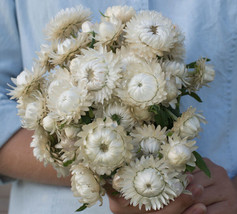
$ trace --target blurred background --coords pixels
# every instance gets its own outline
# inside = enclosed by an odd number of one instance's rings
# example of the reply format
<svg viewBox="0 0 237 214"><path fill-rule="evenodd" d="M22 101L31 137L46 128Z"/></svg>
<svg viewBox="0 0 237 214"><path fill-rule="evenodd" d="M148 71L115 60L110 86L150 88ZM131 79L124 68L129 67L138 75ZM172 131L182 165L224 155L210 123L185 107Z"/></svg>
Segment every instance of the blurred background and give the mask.
<svg viewBox="0 0 237 214"><path fill-rule="evenodd" d="M0 186L0 214L7 214L8 212L9 198L11 186L11 184L7 184L7 185Z"/></svg>

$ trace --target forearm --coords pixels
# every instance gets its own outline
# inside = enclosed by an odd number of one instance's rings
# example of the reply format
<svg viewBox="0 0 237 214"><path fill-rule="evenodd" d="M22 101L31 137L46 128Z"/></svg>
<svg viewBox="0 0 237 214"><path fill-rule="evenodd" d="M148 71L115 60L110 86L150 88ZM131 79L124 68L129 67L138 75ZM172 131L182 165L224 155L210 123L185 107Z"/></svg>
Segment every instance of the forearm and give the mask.
<svg viewBox="0 0 237 214"><path fill-rule="evenodd" d="M22 129L16 133L0 150L0 174L2 174L13 178L31 181L33 182L37 182L45 184L57 185L66 186L70 186L70 177L64 178L57 178L57 174L55 170L50 166L44 167L43 163L38 161L33 155L32 147L31 149L30 145L31 139L33 132L23 129Z"/></svg>

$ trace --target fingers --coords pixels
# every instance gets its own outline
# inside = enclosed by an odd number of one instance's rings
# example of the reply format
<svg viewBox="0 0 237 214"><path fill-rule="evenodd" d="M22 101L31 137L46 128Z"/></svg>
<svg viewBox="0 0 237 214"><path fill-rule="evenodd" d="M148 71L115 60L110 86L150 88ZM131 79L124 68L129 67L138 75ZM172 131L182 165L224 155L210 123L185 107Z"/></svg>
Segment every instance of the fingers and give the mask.
<svg viewBox="0 0 237 214"><path fill-rule="evenodd" d="M197 184L201 184L204 188L208 187L214 184L214 179L213 177L209 178L209 177L205 175L203 171L197 171L194 175L192 182L193 183Z"/></svg>
<svg viewBox="0 0 237 214"><path fill-rule="evenodd" d="M172 214L174 213L179 214L183 213L186 209L194 204L196 198L200 197L202 195L204 188L200 185L192 184L194 185L189 185L187 189L191 191L192 193L192 195L190 195L182 194L167 206L165 206L162 210L157 213L161 214Z"/></svg>
<svg viewBox="0 0 237 214"><path fill-rule="evenodd" d="M214 186L210 186L204 189L205 193L201 195L198 197L198 201L206 205L207 206L212 204L215 203L219 202L224 201L226 196L225 197L225 192L224 190L220 190L218 191L216 187L216 186L212 185Z"/></svg>
<svg viewBox="0 0 237 214"><path fill-rule="evenodd" d="M179 214L183 213L186 209L194 204L196 198L200 197L202 195L203 191L204 188L200 185L192 184L190 184L187 189L192 192L192 195L182 194L168 205L169 206L165 206L162 210L156 211L145 212L144 205L140 211L138 207L134 207L130 205L129 206L129 201L124 199L124 198L117 195L116 196L112 194L114 192L113 188L109 185L105 185L106 190L109 197L111 211L116 214L125 214L127 213L132 214L149 213L170 214L175 214L173 213ZM193 176L188 176L188 181L191 181L193 178Z"/></svg>
<svg viewBox="0 0 237 214"><path fill-rule="evenodd" d="M220 214L227 213L231 213L233 212L229 212L231 208L232 207L229 207L227 203L225 202L227 201L223 201L223 202L216 203L207 207L207 214Z"/></svg>
<svg viewBox="0 0 237 214"><path fill-rule="evenodd" d="M205 214L207 213L207 209L205 205L201 203L197 203L199 204L195 204L186 210L185 210L183 214Z"/></svg>

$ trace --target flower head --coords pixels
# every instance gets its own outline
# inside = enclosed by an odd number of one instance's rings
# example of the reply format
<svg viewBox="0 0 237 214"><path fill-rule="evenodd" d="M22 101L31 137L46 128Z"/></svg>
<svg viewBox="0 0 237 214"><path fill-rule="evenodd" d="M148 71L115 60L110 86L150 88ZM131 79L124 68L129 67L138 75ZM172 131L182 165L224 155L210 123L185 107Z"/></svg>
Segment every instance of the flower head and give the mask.
<svg viewBox="0 0 237 214"><path fill-rule="evenodd" d="M166 128L161 129L161 128L159 125L156 129L154 125L144 125L141 127L136 127L135 130L132 131L130 135L133 137L133 141L134 147L136 151L134 152L138 152L140 149L144 155L148 155L153 154L151 155L157 156L160 151L161 145L165 143L166 141Z"/></svg>
<svg viewBox="0 0 237 214"><path fill-rule="evenodd" d="M196 63L196 65L194 71L190 73L188 73L186 79L189 84L188 86L189 90L195 91L199 90L202 86L208 86L208 83L212 82L214 80L215 74L215 70L214 70L212 65L206 64L207 59L203 58L200 58Z"/></svg>
<svg viewBox="0 0 237 214"><path fill-rule="evenodd" d="M186 165L192 166L196 167L195 163L196 159L192 152L196 150L198 146L195 146L196 141L189 141L185 138L181 139L178 135L174 134L168 139L169 143L161 146L162 148L161 152L163 155L164 159L168 161L168 162L174 169L182 171L185 170Z"/></svg>
<svg viewBox="0 0 237 214"><path fill-rule="evenodd" d="M49 23L46 27L45 32L51 42L57 40L62 41L77 33L81 27L82 23L88 20L91 14L90 10L80 5L75 8L69 8L61 10Z"/></svg>
<svg viewBox="0 0 237 214"><path fill-rule="evenodd" d="M159 210L164 207L163 206L168 204L172 200L178 196L171 186L179 180L175 177L179 174L171 171L162 160L152 158L154 156L146 157L142 156L140 160L136 159L136 161L132 162L128 166L124 166L118 170L115 176L114 187L122 192L122 195L126 198L124 199L130 200L130 204L134 206L139 206L139 210L144 205L146 210L152 210L150 209Z"/></svg>
<svg viewBox="0 0 237 214"><path fill-rule="evenodd" d="M85 115L85 111L88 111L91 104L90 96L88 95L86 87L86 83L81 82L80 86L76 87L73 83L69 73L66 69L59 69L55 75L55 79L50 83L48 90L48 96L47 105L50 112L53 117L58 121L62 123L69 123L73 120L76 124L81 117L81 115Z"/></svg>
<svg viewBox="0 0 237 214"><path fill-rule="evenodd" d="M102 203L103 200L101 196L105 194L105 190L103 188L100 183L101 183L99 177L95 174L89 169L85 167L81 164L77 165L73 165L71 169L72 173L71 184L72 188L71 188L73 193L75 197L80 197L79 203L88 204L88 208L89 207L95 204L98 200Z"/></svg>
<svg viewBox="0 0 237 214"><path fill-rule="evenodd" d="M157 56L163 56L165 52L168 53L175 47L177 43L179 43L180 37L176 35L179 33L176 26L172 24L172 23L169 19L164 17L159 13L155 11L142 11L136 15L128 22L125 30L126 34L126 41L131 49L140 56L144 57L153 58Z"/></svg>
<svg viewBox="0 0 237 214"><path fill-rule="evenodd" d="M70 71L71 71L74 78L80 86L85 81L87 88L88 92L92 95L93 99L96 103L102 103L106 100L110 99L114 89L116 88L119 83L121 76L121 67L119 63L119 59L116 55L111 52L108 52L102 47L98 50L91 49L82 51L82 55L78 57L71 61L70 67Z"/></svg>
<svg viewBox="0 0 237 214"><path fill-rule="evenodd" d="M117 125L117 123L108 118L104 121L100 118L88 125L84 125L81 132L77 135L81 138L77 143L80 147L78 152L79 154L78 159L83 160L83 164L91 169L100 175L107 174L109 175L112 171L121 166L126 162L130 161L132 157L131 150L132 150L131 137L127 136L127 135L122 126Z"/></svg>
<svg viewBox="0 0 237 214"><path fill-rule="evenodd" d="M115 6L107 8L107 9L104 15L106 16L102 17L102 20L106 20L109 21L112 16L113 18L113 16L121 21L123 24L129 21L136 13L136 12L133 8L126 5L124 6Z"/></svg>
<svg viewBox="0 0 237 214"><path fill-rule="evenodd" d="M189 107L187 111L182 114L174 123L172 130L174 132L178 134L183 138L192 139L198 136L198 135L201 130L200 122L206 123L206 121L204 117L200 114L195 113L196 109L191 107Z"/></svg>
<svg viewBox="0 0 237 214"><path fill-rule="evenodd" d="M36 129L39 125L44 115L46 110L44 109L46 108L45 103L45 99L41 92L37 91L33 91L27 96L22 97L18 102L18 107L17 105L18 110L18 114L21 118L22 126L25 128L32 130Z"/></svg>
<svg viewBox="0 0 237 214"><path fill-rule="evenodd" d="M123 76L122 82L122 86L116 90L118 97L125 103L132 106L138 106L142 108L145 108L151 105L160 103L166 99L165 84L165 76L161 69L160 64L155 61L149 62L149 63L143 60L136 58L131 57L126 63L126 60L123 68L126 75Z"/></svg>

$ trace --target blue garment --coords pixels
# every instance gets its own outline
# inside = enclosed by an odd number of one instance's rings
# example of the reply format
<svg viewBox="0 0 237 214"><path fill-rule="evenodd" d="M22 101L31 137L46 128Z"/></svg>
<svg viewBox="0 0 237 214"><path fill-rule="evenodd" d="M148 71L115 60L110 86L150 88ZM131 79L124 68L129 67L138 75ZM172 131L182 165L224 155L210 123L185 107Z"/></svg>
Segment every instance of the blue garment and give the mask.
<svg viewBox="0 0 237 214"><path fill-rule="evenodd" d="M95 0L6 0L0 0L0 114L1 118L0 129L0 146L4 144L20 127L20 122L16 114L15 104L6 94L7 83L11 83L10 78L15 77L25 68L31 69L32 63L32 59L37 57L35 52L40 50L40 45L45 43L44 36L42 32L46 24L60 9L81 4L92 9L93 16L93 20L99 20L100 15L99 10L104 11L108 7L114 5L132 5L136 10L147 9L153 9L161 12L166 16L172 19L174 23L178 24L185 33L186 37L185 43L187 51L187 62L193 61L200 57L206 57L211 58L216 70L216 77L210 88L203 88L199 93L204 102L200 104L190 98L184 98L182 105L184 109L191 105L196 107L202 111L208 122L198 140L199 152L203 155L208 157L218 164L222 166L227 170L230 177L237 175L237 122L237 83L237 73L235 63L237 56L237 3L230 0L178 0L105 0L101 1ZM79 204L72 194L69 188L43 185L22 181L18 181L13 184L10 205L10 214L38 214L59 213L57 214L73 213L79 206ZM88 209L83 213L110 213L107 197L103 206L98 209L98 206ZM6 181L7 177L1 176L2 182Z"/></svg>

